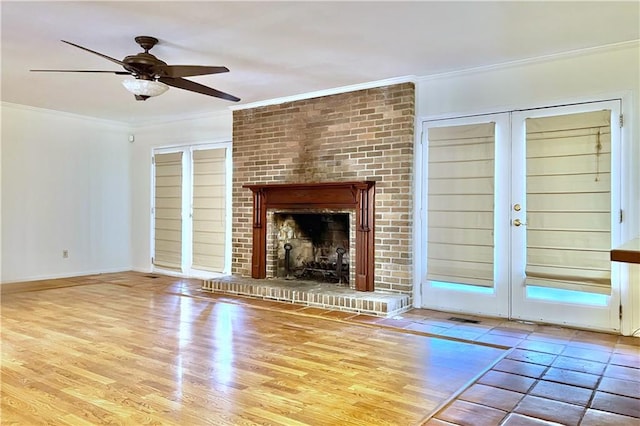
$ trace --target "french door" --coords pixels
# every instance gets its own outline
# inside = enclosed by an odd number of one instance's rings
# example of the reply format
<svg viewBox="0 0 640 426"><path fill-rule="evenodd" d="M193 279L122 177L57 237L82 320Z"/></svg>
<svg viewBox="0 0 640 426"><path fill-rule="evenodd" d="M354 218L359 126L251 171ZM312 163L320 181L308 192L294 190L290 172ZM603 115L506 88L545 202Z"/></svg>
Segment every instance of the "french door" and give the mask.
<svg viewBox="0 0 640 426"><path fill-rule="evenodd" d="M421 215L422 299L424 307L442 310L575 326L603 330L619 330L620 284L616 265L609 261L609 248L619 243L620 173L620 133L617 124L621 108L618 100L577 105L423 122Z"/></svg>
<svg viewBox="0 0 640 426"><path fill-rule="evenodd" d="M165 271L172 271L192 277L209 276L213 273L227 274L230 269L230 190L231 154L230 143L215 144L158 149L154 151L153 164L154 175L152 221L152 243L153 251L152 263L155 268Z"/></svg>

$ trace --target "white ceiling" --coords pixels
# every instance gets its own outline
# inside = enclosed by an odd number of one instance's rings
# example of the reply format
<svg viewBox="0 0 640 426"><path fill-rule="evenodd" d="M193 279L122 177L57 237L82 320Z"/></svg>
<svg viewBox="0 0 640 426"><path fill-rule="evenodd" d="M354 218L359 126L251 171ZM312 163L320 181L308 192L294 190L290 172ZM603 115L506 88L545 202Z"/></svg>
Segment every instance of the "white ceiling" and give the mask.
<svg viewBox="0 0 640 426"><path fill-rule="evenodd" d="M93 2L15 2L3 0L1 4L2 101L131 123L138 123L205 114L227 109L231 106L405 76L424 76L521 60L640 39L640 2L477 1L403 2L269 2L203 2L125 2L115 1ZM190 78L196 81L242 98L238 104L173 88L163 95L143 102L137 101L120 85L125 76L109 74L31 73L29 69L86 69L119 70L119 65L60 42L67 40L118 59L142 51L133 39L139 35L151 35L161 41L151 52L169 64L194 65L223 65L231 69L229 73Z"/></svg>

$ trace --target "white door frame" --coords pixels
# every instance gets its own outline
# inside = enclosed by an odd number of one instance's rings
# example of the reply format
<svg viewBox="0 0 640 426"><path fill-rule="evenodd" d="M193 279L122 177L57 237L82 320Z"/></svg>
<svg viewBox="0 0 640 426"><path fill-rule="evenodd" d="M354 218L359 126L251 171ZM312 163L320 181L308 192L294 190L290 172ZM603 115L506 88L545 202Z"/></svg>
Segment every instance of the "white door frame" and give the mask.
<svg viewBox="0 0 640 426"><path fill-rule="evenodd" d="M500 290L497 285L495 291L482 290L471 293L466 289L457 290L453 288L440 289L437 285L426 283L426 264L421 260L426 258L427 187L424 183L426 166L428 162L428 153L425 127L439 122L443 125L471 124L474 120L506 114L510 116L524 110L513 109L503 113L442 117L427 117L417 122L417 127L422 126L420 137L416 139L415 159L415 209L414 213L415 233L414 251L415 255L415 280L414 289L416 305L430 309L488 316L512 318L511 306L512 294L512 285L507 285L507 290ZM612 267L612 285L615 289L606 314L610 320L610 326L595 328L619 332L621 324L617 312L611 305L620 304L620 294L628 293L629 282L625 281L621 282L621 274L619 266L614 263ZM510 186L511 166L511 120L509 119L508 147L503 147L496 135L496 161L497 179L508 171ZM502 215L506 213L509 230L505 232L510 235L511 219L511 188L509 188L506 207L502 198L497 199L495 208L496 222L503 221ZM620 197L625 189L620 187L624 173L620 167L612 167L612 183L619 185L612 193L612 206L622 205ZM622 227L618 223L612 230L614 244L620 240ZM614 137L621 143L622 135L619 128L612 123L612 145ZM617 147L615 160L612 152L612 164L621 166L621 146ZM499 152L498 145L508 153L508 162L501 167L500 163L504 158ZM629 100L609 98L618 103L617 113L621 113L621 105ZM503 226L496 226L496 239L501 242ZM585 324L574 324L565 320L558 323L585 327ZM511 254L510 241L506 246ZM579 104L602 102L606 101L593 101ZM500 262L500 257L496 256L496 262ZM529 320L541 320L533 317ZM501 276L498 271L495 277Z"/></svg>
<svg viewBox="0 0 640 426"><path fill-rule="evenodd" d="M426 120L422 123L421 144L421 160L416 170L420 170L420 192L417 196L419 200L419 217L417 222L416 251L420 256L416 260L421 291L421 306L430 309L499 317L508 317L510 293L508 284L509 274L508 263L500 261L499 247L508 247L509 241L509 212L510 155L509 136L511 132L508 112L496 114L486 114L447 119ZM494 288L485 288L476 286L433 282L426 279L426 268L423 262L418 262L418 259L425 259L427 254L427 232L426 228L428 205L427 185L422 184L425 178L423 171L427 170L428 160L428 128L485 123L494 122L496 135L495 152L495 170L494 183L505 186L501 191L496 190L496 204L494 208L494 262L497 266L494 270Z"/></svg>
<svg viewBox="0 0 640 426"><path fill-rule="evenodd" d="M526 262L526 228L512 226L512 264L511 289L512 293L511 308L511 318L525 320L589 328L605 331L620 331L619 307L620 303L620 281L619 264L611 263L611 294L607 296L586 293L544 289L524 285L524 269ZM530 118L563 115L604 109L611 110L611 224L610 222L612 247L620 245L621 227L616 212L621 209L621 149L621 136L620 129L617 125L622 103L618 100L612 100L513 112L512 124L512 141L513 169L526 170L525 119ZM525 177L523 173L512 176L512 202L521 204L522 209L519 213L510 208L511 220L520 219L524 224L527 210ZM554 299L545 298L548 293L555 293ZM535 296L535 289L541 295Z"/></svg>
<svg viewBox="0 0 640 426"><path fill-rule="evenodd" d="M183 176L182 207L182 271L173 271L157 267L151 262L152 271L162 273L167 275L205 279L215 277L229 275L231 271L232 223L232 142L226 141L208 142L204 143L153 148L151 153L152 158L157 154L183 152L182 160ZM191 267L192 263L192 187L184 182L193 182L193 172L192 167L193 151L209 149L220 149L226 148L226 159L225 163L227 188L226 195L226 233L224 270L220 272L214 272L198 270ZM153 256L155 251L155 166L154 164L151 175L151 207L150 252Z"/></svg>

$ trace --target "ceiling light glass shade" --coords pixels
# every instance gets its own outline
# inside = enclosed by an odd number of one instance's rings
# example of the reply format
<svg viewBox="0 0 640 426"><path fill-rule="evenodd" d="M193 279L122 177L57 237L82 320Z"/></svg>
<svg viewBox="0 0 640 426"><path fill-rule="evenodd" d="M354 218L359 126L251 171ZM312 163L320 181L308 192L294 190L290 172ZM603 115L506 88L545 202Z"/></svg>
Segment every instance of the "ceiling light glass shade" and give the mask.
<svg viewBox="0 0 640 426"><path fill-rule="evenodd" d="M163 83L154 80L134 79L128 79L123 81L123 85L127 90L135 95L151 97L161 95L169 89L169 86Z"/></svg>

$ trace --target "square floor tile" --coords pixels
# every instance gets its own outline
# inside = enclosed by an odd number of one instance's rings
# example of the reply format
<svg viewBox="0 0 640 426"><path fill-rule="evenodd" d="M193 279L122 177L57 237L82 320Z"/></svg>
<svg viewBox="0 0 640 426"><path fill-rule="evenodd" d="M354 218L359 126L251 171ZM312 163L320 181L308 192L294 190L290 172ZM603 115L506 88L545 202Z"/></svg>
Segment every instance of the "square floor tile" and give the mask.
<svg viewBox="0 0 640 426"><path fill-rule="evenodd" d="M563 356L583 359L591 361L603 363L607 363L611 356L611 352L605 351L594 350L586 348L573 346L569 346L560 354Z"/></svg>
<svg viewBox="0 0 640 426"><path fill-rule="evenodd" d="M524 396L524 394L477 383L468 389L463 394L459 395L459 399L479 404L506 411L511 411Z"/></svg>
<svg viewBox="0 0 640 426"><path fill-rule="evenodd" d="M531 336L529 336L528 339L520 343L518 347L529 350L551 354L560 354L567 346L563 344L552 343L543 341L529 340Z"/></svg>
<svg viewBox="0 0 640 426"><path fill-rule="evenodd" d="M436 335L441 334L447 330L447 328L442 327L430 324L426 324L421 322L414 322L405 328L409 330Z"/></svg>
<svg viewBox="0 0 640 426"><path fill-rule="evenodd" d="M498 425L507 414L506 412L492 408L460 400L456 400L442 411L436 415L436 418L442 420L461 425L486 425L484 426Z"/></svg>
<svg viewBox="0 0 640 426"><path fill-rule="evenodd" d="M612 352L615 344L611 343L599 343L579 341L574 341L566 343L570 346L576 347L580 347L585 349L599 351Z"/></svg>
<svg viewBox="0 0 640 426"><path fill-rule="evenodd" d="M614 343L618 341L619 335L600 332L595 331L581 330L576 330L576 333L574 339L579 340L586 340L600 342L612 342Z"/></svg>
<svg viewBox="0 0 640 426"><path fill-rule="evenodd" d="M535 396L527 395L516 408L514 412L526 415L532 417L559 423L563 425L570 426L578 425L581 418L586 408L574 405Z"/></svg>
<svg viewBox="0 0 640 426"><path fill-rule="evenodd" d="M430 418L427 422L422 424L421 426L457 426L453 423L447 422L446 421L435 418Z"/></svg>
<svg viewBox="0 0 640 426"><path fill-rule="evenodd" d="M495 327L488 333L492 334L501 335L516 338L523 339L527 337L530 333L529 332L511 328L507 327Z"/></svg>
<svg viewBox="0 0 640 426"><path fill-rule="evenodd" d="M511 373L534 378L539 378L547 370L548 366L514 360L506 358L496 364L493 368L495 370Z"/></svg>
<svg viewBox="0 0 640 426"><path fill-rule="evenodd" d="M456 327L454 327L447 330L442 333L443 336L451 337L466 340L474 340L486 333L485 331L478 331L463 329Z"/></svg>
<svg viewBox="0 0 640 426"><path fill-rule="evenodd" d="M614 365L608 365L604 372L604 376L616 378L624 380L629 380L633 381L640 382L640 369L633 368L629 367Z"/></svg>
<svg viewBox="0 0 640 426"><path fill-rule="evenodd" d="M640 399L606 393L597 391L595 396L591 404L590 408L592 408L603 411L640 418Z"/></svg>
<svg viewBox="0 0 640 426"><path fill-rule="evenodd" d="M507 320L508 321L503 321L498 324L498 327L503 328L508 328L525 332L531 333L538 329L539 325L531 323L527 323L523 322Z"/></svg>
<svg viewBox="0 0 640 426"><path fill-rule="evenodd" d="M640 398L640 382L619 379L608 377L603 377L599 385L598 386L597 390L610 393L631 397L636 398ZM640 399L638 403L640 404Z"/></svg>
<svg viewBox="0 0 640 426"><path fill-rule="evenodd" d="M488 333L479 337L474 341L478 342L491 344L498 345L508 347L514 347L521 343L523 339L522 338L499 335Z"/></svg>
<svg viewBox="0 0 640 426"><path fill-rule="evenodd" d="M614 348L614 353L624 354L629 355L640 356L640 347L638 346L628 344L624 344L618 343ZM633 338L636 340L640 340L640 338Z"/></svg>
<svg viewBox="0 0 640 426"><path fill-rule="evenodd" d="M551 422L537 418L531 417L516 413L510 413L505 420L500 426L559 426L559 424L555 422Z"/></svg>
<svg viewBox="0 0 640 426"><path fill-rule="evenodd" d="M570 404L586 406L592 396L593 390L564 384L560 383L541 380L534 387L530 392L531 395L539 396L548 399L565 402Z"/></svg>
<svg viewBox="0 0 640 426"><path fill-rule="evenodd" d="M562 338L568 340L573 338L577 335L578 331L574 329L561 327L562 326L540 324L535 333L535 334L545 337L543 336L558 338Z"/></svg>
<svg viewBox="0 0 640 426"><path fill-rule="evenodd" d="M585 359L573 358L564 356L560 356L553 362L552 367L558 368L586 373L590 374L601 375L606 367L606 364L598 362L590 361Z"/></svg>
<svg viewBox="0 0 640 426"><path fill-rule="evenodd" d="M595 388L601 376L556 368L550 368L542 377L542 379L586 388L593 389Z"/></svg>
<svg viewBox="0 0 640 426"><path fill-rule="evenodd" d="M626 354L616 354L618 353L612 355L610 362L610 364L640 369L640 355L632 354L634 355Z"/></svg>
<svg viewBox="0 0 640 426"><path fill-rule="evenodd" d="M579 425L584 426L636 426L640 423L640 419L607 412L600 411L592 409L588 409L584 416L582 421Z"/></svg>
<svg viewBox="0 0 640 426"><path fill-rule="evenodd" d="M488 372L480 378L478 382L486 385L496 387L521 393L526 393L531 387L535 381L534 379L518 375L493 370Z"/></svg>
<svg viewBox="0 0 640 426"><path fill-rule="evenodd" d="M540 352L527 350L525 349L516 348L505 357L510 359L537 364L550 366L557 356L553 354L542 353Z"/></svg>

